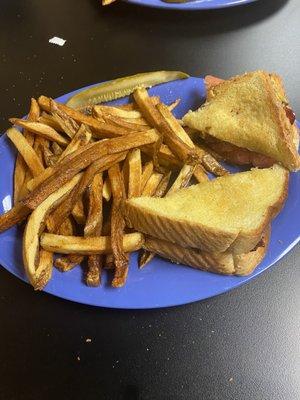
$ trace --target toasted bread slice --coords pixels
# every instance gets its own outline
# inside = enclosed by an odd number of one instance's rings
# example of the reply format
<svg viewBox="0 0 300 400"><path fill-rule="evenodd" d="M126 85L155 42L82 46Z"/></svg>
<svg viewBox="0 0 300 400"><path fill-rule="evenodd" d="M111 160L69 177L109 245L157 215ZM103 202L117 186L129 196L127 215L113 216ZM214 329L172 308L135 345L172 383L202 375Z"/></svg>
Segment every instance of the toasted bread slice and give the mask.
<svg viewBox="0 0 300 400"><path fill-rule="evenodd" d="M267 169L253 169L249 171L217 178L211 181L192 186L178 191L164 198L154 198L144 197L136 198L126 201L124 205L124 213L127 224L137 230L157 238L163 239L182 246L197 248L212 253L224 252L228 250L234 254L246 253L253 249L260 240L263 232L273 218L281 209L287 196L288 184L288 171L281 167L277 165Z"/></svg>
<svg viewBox="0 0 300 400"><path fill-rule="evenodd" d="M298 153L299 137L298 130L295 122L288 117L288 103L280 77L274 74L269 74L263 71L257 71L239 76L212 86L207 93L207 101L195 112L190 111L183 117L183 121L186 126L198 130L200 135L204 137L208 135L232 144L267 156L277 161L290 170L296 170L300 168L300 158Z"/></svg>
<svg viewBox="0 0 300 400"><path fill-rule="evenodd" d="M257 265L261 262L265 255L268 247L270 234L270 228L269 226L263 234L261 239L257 246L251 251L244 254L234 255L228 251L221 253L210 253L191 248L186 248L176 244L163 240L150 237L146 237L144 248L176 263L184 264L194 268L216 273L230 275L247 275L253 272Z"/></svg>

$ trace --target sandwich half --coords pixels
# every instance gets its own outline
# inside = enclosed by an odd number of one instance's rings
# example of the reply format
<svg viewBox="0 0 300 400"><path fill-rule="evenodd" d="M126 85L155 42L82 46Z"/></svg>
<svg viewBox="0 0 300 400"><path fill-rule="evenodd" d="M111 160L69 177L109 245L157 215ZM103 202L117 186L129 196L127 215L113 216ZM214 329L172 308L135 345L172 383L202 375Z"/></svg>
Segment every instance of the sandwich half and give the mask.
<svg viewBox="0 0 300 400"><path fill-rule="evenodd" d="M286 199L288 188L288 171L282 167L276 165L266 169L253 169L249 171L221 177L180 190L163 198L140 197L127 200L124 204L124 215L128 226L153 237L186 247L195 248L210 253L223 253L227 251L235 255L249 252L259 243L266 228L281 209Z"/></svg>
<svg viewBox="0 0 300 400"><path fill-rule="evenodd" d="M193 267L193 268L216 273L230 275L247 275L253 272L256 266L261 262L265 255L268 247L270 235L270 228L269 226L263 234L261 239L257 245L248 253L234 255L228 251L221 253L210 253L192 248L186 248L168 241L154 238L149 236L145 238L144 248L176 263L184 264Z"/></svg>
<svg viewBox="0 0 300 400"><path fill-rule="evenodd" d="M224 158L237 164L251 164L257 166L270 166L276 161L291 171L300 169L300 158L298 153L299 139L299 134L294 114L289 106L281 79L278 75L268 73L264 71L254 71L225 81L208 79L207 101L197 110L188 112L183 118L183 124L197 131L201 137L205 139L211 148L220 153Z"/></svg>

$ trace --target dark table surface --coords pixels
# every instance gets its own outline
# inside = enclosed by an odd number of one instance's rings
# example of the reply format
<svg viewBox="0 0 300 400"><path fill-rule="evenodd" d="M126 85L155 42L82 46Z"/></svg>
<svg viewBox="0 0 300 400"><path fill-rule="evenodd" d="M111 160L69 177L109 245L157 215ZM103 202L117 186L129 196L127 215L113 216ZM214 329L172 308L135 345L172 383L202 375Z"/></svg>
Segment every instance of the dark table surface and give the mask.
<svg viewBox="0 0 300 400"><path fill-rule="evenodd" d="M37 293L0 267L0 400L75 399L112 399L133 400L137 399L274 400L298 400L300 396L299 330L300 326L299 266L300 250L298 246L274 267L248 284L227 294L205 301L169 309L138 311L127 311L93 308L65 301L43 293ZM44 94L54 97L85 85L128 74L156 69L180 69L195 75L214 74L224 77L259 68L277 72L282 75L294 110L300 115L299 89L300 85L299 63L300 59L300 5L298 0L259 0L249 5L211 12L168 12L132 6L121 2L104 9L97 1L51 0L2 0L0 7L0 55L1 131L7 129L7 117L24 115L27 111L29 97ZM47 43L53 35L67 40L63 48Z"/></svg>

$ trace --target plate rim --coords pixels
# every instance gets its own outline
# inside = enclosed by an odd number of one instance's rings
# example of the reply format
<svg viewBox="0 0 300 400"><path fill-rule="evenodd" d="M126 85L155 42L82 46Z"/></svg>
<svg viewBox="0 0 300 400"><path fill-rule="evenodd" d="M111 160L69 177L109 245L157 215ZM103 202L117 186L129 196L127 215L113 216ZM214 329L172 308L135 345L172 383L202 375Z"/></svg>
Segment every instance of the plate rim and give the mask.
<svg viewBox="0 0 300 400"><path fill-rule="evenodd" d="M169 3L161 1L158 3L151 3L151 0L122 0L128 3L133 4L138 6L145 7L160 9L173 10L192 11L196 11L215 10L241 6L255 2L256 0L228 0L223 4L215 4L209 5L207 1L204 2L200 0L190 1L186 3Z"/></svg>

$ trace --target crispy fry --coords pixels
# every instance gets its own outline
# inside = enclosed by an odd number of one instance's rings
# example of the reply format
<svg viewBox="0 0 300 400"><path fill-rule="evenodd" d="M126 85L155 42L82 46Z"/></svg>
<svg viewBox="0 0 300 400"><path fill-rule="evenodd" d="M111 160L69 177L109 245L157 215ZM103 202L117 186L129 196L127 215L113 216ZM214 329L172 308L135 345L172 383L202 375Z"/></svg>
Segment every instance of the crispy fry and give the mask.
<svg viewBox="0 0 300 400"><path fill-rule="evenodd" d="M107 171L110 179L112 191L113 201L111 213L111 243L115 264L115 268L114 277L112 283L112 287L121 287L125 284L128 272L129 258L128 254L126 254L123 244L123 240L125 225L125 221L121 211L121 203L125 196L125 190L119 165L115 164Z"/></svg>
<svg viewBox="0 0 300 400"><path fill-rule="evenodd" d="M123 152L132 148L141 146L147 143L153 143L157 139L157 135L154 129L146 132L129 134L123 137L92 143L82 147L65 158L62 162L57 164L49 171L45 170L45 175L49 174L46 180L32 191L23 201L25 205L33 209L50 194L70 179L77 173L91 164L95 161L105 156Z"/></svg>
<svg viewBox="0 0 300 400"><path fill-rule="evenodd" d="M36 269L34 275L34 284L32 283L35 290L42 290L46 285L48 283L52 276L53 264L53 253L42 249L39 250L39 256L38 254L39 261Z"/></svg>
<svg viewBox="0 0 300 400"><path fill-rule="evenodd" d="M125 119L133 119L133 120L142 118L142 114L137 110L128 110L117 107L110 106L104 105L95 105L93 109L96 115L102 118L109 115L114 116Z"/></svg>
<svg viewBox="0 0 300 400"><path fill-rule="evenodd" d="M103 218L102 207L102 198L103 180L102 173L95 175L91 184L88 190L88 214L86 222L84 229L84 236L97 236L101 235Z"/></svg>
<svg viewBox="0 0 300 400"><path fill-rule="evenodd" d="M140 269L144 268L146 265L150 263L155 256L155 253L149 251L144 249L141 249L138 256L138 265Z"/></svg>
<svg viewBox="0 0 300 400"><path fill-rule="evenodd" d="M155 192L163 177L163 175L159 173L155 172L153 172L151 176L147 182L141 194L143 196L152 196Z"/></svg>
<svg viewBox="0 0 300 400"><path fill-rule="evenodd" d="M182 162L173 154L169 148L169 147L164 144L162 144L159 149L157 153L157 155L158 161L161 166L164 166L170 169L179 168L182 164ZM153 146L148 145L146 146L141 147L142 152L153 158L154 150Z"/></svg>
<svg viewBox="0 0 300 400"><path fill-rule="evenodd" d="M194 171L196 167L195 166L185 165L184 165L180 171L176 179L169 190L167 194L168 195L182 188L187 186L190 180L193 175Z"/></svg>
<svg viewBox="0 0 300 400"><path fill-rule="evenodd" d="M119 154L106 156L96 161L89 166L87 170L83 173L82 178L79 183L72 191L63 203L48 217L46 222L47 228L49 232L56 232L61 223L69 216L73 209L75 205L81 197L86 189L91 183L95 175L109 168L117 162L121 161L125 158L126 154L125 152Z"/></svg>
<svg viewBox="0 0 300 400"><path fill-rule="evenodd" d="M48 140L56 142L61 145L65 146L68 144L68 140L64 138L64 137L49 126L38 122L32 122L16 118L10 118L9 120L11 123L27 129L35 134L39 135L48 139Z"/></svg>
<svg viewBox="0 0 300 400"><path fill-rule="evenodd" d="M61 235L68 236L72 236L74 233L73 225L71 219L72 218L67 218L60 226L57 233Z"/></svg>
<svg viewBox="0 0 300 400"><path fill-rule="evenodd" d="M183 162L187 164L195 165L199 163L201 159L195 150L192 142L189 144L186 143L187 140L191 141L189 137L184 130L165 105L160 102L156 107L160 114L162 118L158 126L158 130L159 129L163 137L164 141L169 147L172 152ZM184 140L181 138L184 137Z"/></svg>
<svg viewBox="0 0 300 400"><path fill-rule="evenodd" d="M52 147L54 154L59 156L57 161L60 162L67 156L79 149L79 147L83 146L88 143L91 137L89 130L83 125L82 125L69 144L63 151L57 143L53 142ZM52 174L53 170L52 170L51 166L45 170L43 174L39 175L38 177L27 182L27 188L31 191Z"/></svg>
<svg viewBox="0 0 300 400"><path fill-rule="evenodd" d="M199 157L192 147L187 145L174 130L174 126L170 122L170 115L176 120L172 115L168 108L164 104L160 103L154 107L146 90L146 89L141 88L134 91L134 98L138 105L145 119L146 119L150 126L155 127L160 132L161 140L165 142L169 146L171 150L182 162L190 164L196 164L200 161ZM178 122L178 125L189 139L188 136Z"/></svg>
<svg viewBox="0 0 300 400"><path fill-rule="evenodd" d="M208 177L206 173L206 172L201 165L197 165L194 171L194 176L199 183L206 182L210 179Z"/></svg>
<svg viewBox="0 0 300 400"><path fill-rule="evenodd" d="M20 202L18 202L14 207L5 213L1 215L0 216L0 232L4 231L8 229L14 225L22 221L30 214L31 210Z"/></svg>
<svg viewBox="0 0 300 400"><path fill-rule="evenodd" d="M78 225L85 225L86 221L85 208L84 210L83 196L81 196L77 201L74 206L71 212L73 217Z"/></svg>
<svg viewBox="0 0 300 400"><path fill-rule="evenodd" d="M47 167L52 166L57 162L58 158L58 156L55 156L49 148L50 147L44 146L42 147L44 162L45 163Z"/></svg>
<svg viewBox="0 0 300 400"><path fill-rule="evenodd" d="M52 142L52 150L54 154L60 156L63 152L63 150L60 145L55 142Z"/></svg>
<svg viewBox="0 0 300 400"><path fill-rule="evenodd" d="M115 268L114 258L113 254L107 254L105 257L104 264L104 268L108 270L111 270Z"/></svg>
<svg viewBox="0 0 300 400"><path fill-rule="evenodd" d="M164 175L156 189L154 193L154 196L157 197L163 197L167 191L167 189L170 179L171 175L171 171L170 171Z"/></svg>
<svg viewBox="0 0 300 400"><path fill-rule="evenodd" d="M79 127L78 123L65 112L56 105L58 104L51 99L50 100L50 110L53 119L60 128L59 130L61 130L67 134L70 138L73 138L77 131L78 131Z"/></svg>
<svg viewBox="0 0 300 400"><path fill-rule="evenodd" d="M84 114L81 112L71 108L65 105L60 103L54 102L58 109L63 112L69 117L75 120L77 123L81 124L83 123L91 128L94 136L100 138L114 138L123 135L131 131L123 128L119 128L106 123L103 123L92 117ZM50 112L50 99L44 96L40 96L38 100L40 107L46 111Z"/></svg>
<svg viewBox="0 0 300 400"><path fill-rule="evenodd" d="M207 171L208 171L212 173L217 176L221 176L229 174L229 171L228 171L210 154L202 148L196 145L195 146L197 151L201 158L201 162Z"/></svg>
<svg viewBox="0 0 300 400"><path fill-rule="evenodd" d="M34 210L28 219L23 238L23 258L26 274L31 284L36 288L40 288L41 285L45 286L49 277L48 268L48 264L46 263L41 266L40 270L37 270L36 265L36 260L39 249L39 236L43 229L44 221L46 216L50 211L54 207L60 202L61 202L68 192L74 188L82 176L79 174L55 192L53 193ZM41 281L41 277L43 277L42 283Z"/></svg>
<svg viewBox="0 0 300 400"><path fill-rule="evenodd" d="M112 253L112 245L110 236L91 237L71 236L64 236L48 233L42 233L40 242L42 247L43 248L48 251L64 254L81 254L85 255L96 254L108 254ZM140 249L144 243L144 239L142 233L131 233L123 235L123 248L125 252L132 252Z"/></svg>
<svg viewBox="0 0 300 400"><path fill-rule="evenodd" d="M34 150L25 138L21 133L21 132L14 128L11 128L7 131L7 135L16 147L22 156L33 176L36 176L40 174L45 170Z"/></svg>
<svg viewBox="0 0 300 400"><path fill-rule="evenodd" d="M180 124L176 118L175 118L170 110L163 104L161 103L157 105L157 108L163 117L168 126L175 136L177 137L188 146L188 147L193 148L195 147L193 142L187 133Z"/></svg>
<svg viewBox="0 0 300 400"><path fill-rule="evenodd" d="M174 110L179 104L181 100L179 99L175 100L174 102L167 106L170 111Z"/></svg>
<svg viewBox="0 0 300 400"><path fill-rule="evenodd" d="M89 255L88 258L88 263L86 275L86 284L91 287L96 287L100 285L101 281L101 273L103 260L103 256L99 254L95 254L93 255Z"/></svg>
<svg viewBox="0 0 300 400"><path fill-rule="evenodd" d="M150 128L148 124L145 125L137 124L133 121L127 121L119 117L107 115L103 117L105 122L114 126L131 131L137 131L135 132L146 131L150 129Z"/></svg>
<svg viewBox="0 0 300 400"><path fill-rule="evenodd" d="M82 124L78 130L74 135L71 141L62 153L59 158L59 162L69 154L73 153L75 151L80 147L85 145L88 144L90 140L92 135L91 132L88 127L83 124Z"/></svg>
<svg viewBox="0 0 300 400"><path fill-rule="evenodd" d="M141 193L144 189L146 184L150 178L153 172L154 167L153 162L154 161L148 161L144 166L142 170L141 185Z"/></svg>
<svg viewBox="0 0 300 400"><path fill-rule="evenodd" d="M72 269L77 265L79 265L83 260L84 258L85 257L79 254L69 254L68 256L62 257L57 258L54 263L55 267L62 272L66 272L71 270Z"/></svg>
<svg viewBox="0 0 300 400"><path fill-rule="evenodd" d="M141 192L142 165L141 160L141 153L140 149L134 149L129 152L128 157L128 188L127 193L128 193L127 197L129 198L136 197L140 196Z"/></svg>
<svg viewBox="0 0 300 400"><path fill-rule="evenodd" d="M109 178L107 178L104 183L103 188L103 198L107 201L109 201L111 197L111 187L110 183Z"/></svg>
<svg viewBox="0 0 300 400"><path fill-rule="evenodd" d="M26 192L25 192L27 181L31 178L31 174L28 170L27 166L21 154L18 153L16 161L15 169L14 174L14 205L19 201ZM30 112L29 110L28 119L30 121L36 121L39 116L40 112L39 106L35 99L32 98L31 101ZM23 134L25 138L28 142L30 146L33 146L34 140L34 135L28 131L24 130Z"/></svg>
<svg viewBox="0 0 300 400"><path fill-rule="evenodd" d="M65 131L62 127L53 116L45 112L43 112L41 116L38 118L37 122L47 125L59 132L63 132Z"/></svg>

